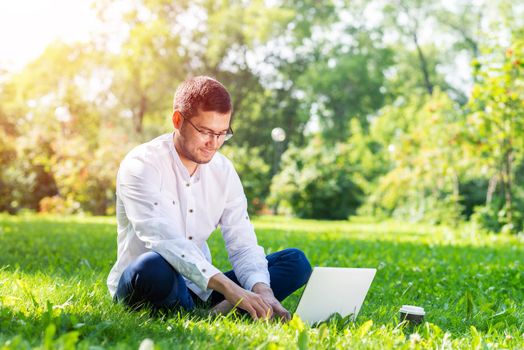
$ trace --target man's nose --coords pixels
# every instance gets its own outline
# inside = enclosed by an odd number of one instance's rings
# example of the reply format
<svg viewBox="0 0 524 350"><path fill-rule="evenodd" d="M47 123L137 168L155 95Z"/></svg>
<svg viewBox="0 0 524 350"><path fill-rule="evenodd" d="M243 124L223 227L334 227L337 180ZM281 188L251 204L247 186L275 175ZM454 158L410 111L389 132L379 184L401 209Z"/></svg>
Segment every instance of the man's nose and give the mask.
<svg viewBox="0 0 524 350"><path fill-rule="evenodd" d="M213 147L214 149L217 148L217 147L219 143L219 135L216 135L212 134L208 137L208 141L207 143L208 145Z"/></svg>

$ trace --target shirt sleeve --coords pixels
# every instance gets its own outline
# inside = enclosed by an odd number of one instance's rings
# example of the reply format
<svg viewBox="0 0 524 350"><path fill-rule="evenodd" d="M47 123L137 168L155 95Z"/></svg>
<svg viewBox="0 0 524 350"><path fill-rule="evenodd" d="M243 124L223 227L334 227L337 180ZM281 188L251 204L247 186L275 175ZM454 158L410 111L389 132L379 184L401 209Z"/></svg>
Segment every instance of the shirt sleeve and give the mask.
<svg viewBox="0 0 524 350"><path fill-rule="evenodd" d="M181 232L175 232L172 216L169 212L173 201L160 193L162 179L160 171L152 164L143 159L135 158L126 158L121 164L117 178L117 194L124 204L126 215L138 238L145 243L146 248L156 252L162 256L174 269L193 282L203 291L209 291L207 287L210 278L221 271L207 261L201 250Z"/></svg>
<svg viewBox="0 0 524 350"><path fill-rule="evenodd" d="M256 283L262 282L270 286L270 277L267 266L267 262L263 248L258 245L253 226L250 221L247 211L247 201L239 178L234 168L229 181L230 188L224 211L221 217L220 222L222 234L224 238L229 258L236 276L241 285L247 290L251 290Z"/></svg>

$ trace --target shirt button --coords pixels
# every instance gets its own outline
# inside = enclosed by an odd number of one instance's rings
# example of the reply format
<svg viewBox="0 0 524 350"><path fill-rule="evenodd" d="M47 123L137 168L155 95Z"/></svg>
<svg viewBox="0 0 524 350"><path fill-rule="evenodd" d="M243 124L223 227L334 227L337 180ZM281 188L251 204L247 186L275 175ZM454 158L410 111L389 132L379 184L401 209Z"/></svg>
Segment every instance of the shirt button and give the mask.
<svg viewBox="0 0 524 350"><path fill-rule="evenodd" d="M183 258L185 258L185 255L183 254L180 256Z"/></svg>
<svg viewBox="0 0 524 350"><path fill-rule="evenodd" d="M186 187L189 187L190 185L190 183L186 183Z"/></svg>
<svg viewBox="0 0 524 350"><path fill-rule="evenodd" d="M189 212L192 213L193 213L193 209L189 209Z"/></svg>
<svg viewBox="0 0 524 350"><path fill-rule="evenodd" d="M173 199L172 204L175 205L175 201Z"/></svg>
<svg viewBox="0 0 524 350"><path fill-rule="evenodd" d="M189 236L188 239L191 240L194 238L191 236Z"/></svg>
<svg viewBox="0 0 524 350"><path fill-rule="evenodd" d="M154 202L154 205L158 205L158 203L156 202Z"/></svg>
<svg viewBox="0 0 524 350"><path fill-rule="evenodd" d="M206 269L202 269L202 272L205 273L206 271Z"/></svg>

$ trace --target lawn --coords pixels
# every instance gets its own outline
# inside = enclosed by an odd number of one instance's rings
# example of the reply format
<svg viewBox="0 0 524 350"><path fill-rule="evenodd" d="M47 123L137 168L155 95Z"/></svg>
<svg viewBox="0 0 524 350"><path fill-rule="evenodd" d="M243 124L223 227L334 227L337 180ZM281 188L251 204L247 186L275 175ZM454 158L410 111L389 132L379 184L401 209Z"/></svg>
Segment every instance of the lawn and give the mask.
<svg viewBox="0 0 524 350"><path fill-rule="evenodd" d="M308 328L297 318L286 324L275 322L256 322L235 315L211 317L201 310L191 314L181 312L165 315L150 316L147 311L131 312L111 301L104 282L116 256L116 227L114 218L44 217L31 215L15 217L0 215L0 349L76 347L88 349L111 348L197 348L241 349L246 348L270 349L317 348L441 348L445 349L524 348L524 239L502 235L481 235L468 228L452 229L396 222L375 223L368 219L356 219L350 222L334 222L303 220L264 216L253 221L260 241L268 254L290 246L304 250L313 266L374 267L379 269L356 323L335 320L316 328ZM398 324L398 308L405 303L423 306L426 311L426 323L415 328ZM223 270L230 268L220 234L215 231L210 242L216 265ZM298 302L300 290L284 302L285 307L293 310Z"/></svg>

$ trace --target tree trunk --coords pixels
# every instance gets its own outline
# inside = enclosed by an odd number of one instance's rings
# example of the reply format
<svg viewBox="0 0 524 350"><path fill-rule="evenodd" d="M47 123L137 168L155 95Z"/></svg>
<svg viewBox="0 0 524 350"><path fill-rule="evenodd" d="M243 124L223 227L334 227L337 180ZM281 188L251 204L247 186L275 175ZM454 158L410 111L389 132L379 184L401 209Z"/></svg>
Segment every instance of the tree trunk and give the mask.
<svg viewBox="0 0 524 350"><path fill-rule="evenodd" d="M494 175L494 176L490 178L486 195L486 206L489 206L491 203L493 198L493 194L494 194L497 187L498 181L499 179L497 175Z"/></svg>
<svg viewBox="0 0 524 350"><path fill-rule="evenodd" d="M138 111L134 114L134 123L135 131L139 134L141 134L143 130L143 120L147 107L147 99L143 94L140 99L140 103L138 107Z"/></svg>
<svg viewBox="0 0 524 350"><path fill-rule="evenodd" d="M419 43L416 31L413 31L412 36L413 36L413 40L416 47L420 63L420 66L423 74L425 87L428 92L429 95L432 95L433 89L433 84L431 83L428 68L427 62Z"/></svg>
<svg viewBox="0 0 524 350"><path fill-rule="evenodd" d="M453 216L453 224L456 228L458 226L460 219L461 208L460 207L460 187L459 177L456 170L454 169L453 168L452 174L452 178L453 198L453 202L454 210L458 213L460 214Z"/></svg>
<svg viewBox="0 0 524 350"><path fill-rule="evenodd" d="M431 83L428 66L427 62L421 47L419 43L417 33L419 28L418 19L414 16L410 16L410 12L408 6L401 0L398 5L402 8L405 14L410 17L413 22L413 26L408 29L408 33L411 34L414 43L416 47L423 76L424 80L424 84L426 89L431 96L434 89L433 84Z"/></svg>
<svg viewBox="0 0 524 350"><path fill-rule="evenodd" d="M508 150L505 155L504 174L505 199L506 214L507 222L511 224L513 219L512 216L513 207L512 200L512 180L511 176L513 157L513 152L510 150Z"/></svg>

